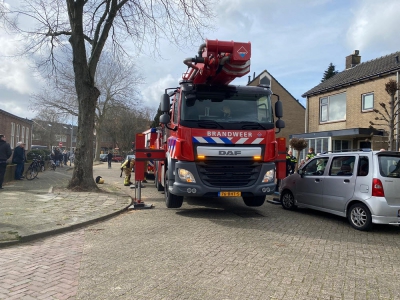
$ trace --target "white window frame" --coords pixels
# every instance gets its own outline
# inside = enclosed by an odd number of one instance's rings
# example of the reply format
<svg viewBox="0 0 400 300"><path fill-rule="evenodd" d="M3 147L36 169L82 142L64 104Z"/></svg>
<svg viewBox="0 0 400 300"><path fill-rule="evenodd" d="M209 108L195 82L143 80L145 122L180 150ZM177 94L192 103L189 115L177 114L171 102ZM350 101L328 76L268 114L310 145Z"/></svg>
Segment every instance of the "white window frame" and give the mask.
<svg viewBox="0 0 400 300"><path fill-rule="evenodd" d="M353 147L353 144L351 139L341 139L337 138L337 139L332 140L332 151L338 151L343 152L343 150L350 151L352 151ZM342 142L341 143L340 149L335 149L335 142L337 142L338 141ZM344 149L343 146L343 141L349 142L348 143L348 149Z"/></svg>
<svg viewBox="0 0 400 300"><path fill-rule="evenodd" d="M372 111L374 107L374 94L373 92L369 92L371 93L362 94L362 104L361 102L362 110L363 112ZM372 96L372 107L368 108L365 108L365 98L368 96Z"/></svg>
<svg viewBox="0 0 400 300"><path fill-rule="evenodd" d="M344 95L347 103L346 95L346 91L342 93L336 94L328 96L323 97L318 100L320 100L319 103L320 108L319 121L321 123L327 123L332 122L345 121L346 119L346 112L347 114L346 104L344 107L343 115L344 117L343 118L335 119L330 119L329 114L329 109L331 105L330 102L331 102L331 98L333 98L340 95ZM326 110L326 120L324 119L323 121L323 111ZM326 100L326 103L322 103L322 102Z"/></svg>
<svg viewBox="0 0 400 300"><path fill-rule="evenodd" d="M29 140L30 142L29 135L29 131L30 133L29 127L26 127L26 132L25 130L26 138L26 149L29 149Z"/></svg>
<svg viewBox="0 0 400 300"><path fill-rule="evenodd" d="M67 136L65 135L56 135L56 141L61 142L66 142L67 140Z"/></svg>
<svg viewBox="0 0 400 300"><path fill-rule="evenodd" d="M11 148L14 148L15 146L15 123L13 122L11 122L11 133L10 144Z"/></svg>
<svg viewBox="0 0 400 300"><path fill-rule="evenodd" d="M16 129L16 136L17 144L20 140L20 124L17 124Z"/></svg>
<svg viewBox="0 0 400 300"><path fill-rule="evenodd" d="M21 140L24 144L25 142L25 126L22 126L21 129Z"/></svg>

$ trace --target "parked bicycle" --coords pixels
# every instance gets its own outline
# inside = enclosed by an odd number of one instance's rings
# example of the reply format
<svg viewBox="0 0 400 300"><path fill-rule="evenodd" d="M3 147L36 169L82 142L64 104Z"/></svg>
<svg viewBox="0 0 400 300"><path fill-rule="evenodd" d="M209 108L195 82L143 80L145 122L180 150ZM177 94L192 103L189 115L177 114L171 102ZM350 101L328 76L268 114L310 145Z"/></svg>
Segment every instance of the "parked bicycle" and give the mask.
<svg viewBox="0 0 400 300"><path fill-rule="evenodd" d="M53 155L48 156L50 157L50 164L49 169L55 171L56 169L56 164L52 156Z"/></svg>
<svg viewBox="0 0 400 300"><path fill-rule="evenodd" d="M38 163L40 167L39 170L40 171L42 172L45 171L45 162L41 155L38 155Z"/></svg>
<svg viewBox="0 0 400 300"><path fill-rule="evenodd" d="M32 180L37 177L38 173L41 168L41 166L39 162L36 158L33 158L32 162L28 168L26 172L26 176L25 176L27 180Z"/></svg>

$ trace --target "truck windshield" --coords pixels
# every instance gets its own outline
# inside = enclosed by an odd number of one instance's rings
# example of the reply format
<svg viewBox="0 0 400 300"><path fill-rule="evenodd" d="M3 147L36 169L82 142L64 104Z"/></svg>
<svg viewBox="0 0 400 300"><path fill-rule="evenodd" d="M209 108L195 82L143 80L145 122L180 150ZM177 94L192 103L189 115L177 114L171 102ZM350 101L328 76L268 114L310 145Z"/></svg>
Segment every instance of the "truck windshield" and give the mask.
<svg viewBox="0 0 400 300"><path fill-rule="evenodd" d="M232 96L227 99L214 98L198 99L182 101L180 123L184 126L194 128L209 128L232 129L270 129L274 127L270 96L264 94L262 95L253 94L245 95L241 94Z"/></svg>

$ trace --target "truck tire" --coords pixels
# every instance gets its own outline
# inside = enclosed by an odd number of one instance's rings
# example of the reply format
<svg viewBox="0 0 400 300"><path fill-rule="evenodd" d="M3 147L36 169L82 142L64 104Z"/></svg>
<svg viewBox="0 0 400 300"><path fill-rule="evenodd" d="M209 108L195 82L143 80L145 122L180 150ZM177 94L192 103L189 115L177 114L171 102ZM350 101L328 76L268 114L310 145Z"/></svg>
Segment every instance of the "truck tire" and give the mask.
<svg viewBox="0 0 400 300"><path fill-rule="evenodd" d="M247 207L248 206L260 206L264 204L265 200L265 196L254 196L252 197L243 197L243 200Z"/></svg>
<svg viewBox="0 0 400 300"><path fill-rule="evenodd" d="M179 196L169 193L168 186L168 170L167 170L164 177L165 178L164 185L164 190L166 207L169 208L179 208L182 206L183 202L183 196Z"/></svg>
<svg viewBox="0 0 400 300"><path fill-rule="evenodd" d="M155 180L155 184L157 191L164 191L164 188L161 183L158 179L156 175Z"/></svg>

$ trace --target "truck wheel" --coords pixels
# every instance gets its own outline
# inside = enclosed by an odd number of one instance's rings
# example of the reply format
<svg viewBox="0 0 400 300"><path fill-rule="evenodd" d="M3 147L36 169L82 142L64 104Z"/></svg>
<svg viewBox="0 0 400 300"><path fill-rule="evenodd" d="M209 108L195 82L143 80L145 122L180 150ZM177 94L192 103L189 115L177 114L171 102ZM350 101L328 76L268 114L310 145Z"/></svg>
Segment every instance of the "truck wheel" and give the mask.
<svg viewBox="0 0 400 300"><path fill-rule="evenodd" d="M157 191L164 191L164 187L162 186L160 181L158 180L157 175L155 179L155 184Z"/></svg>
<svg viewBox="0 0 400 300"><path fill-rule="evenodd" d="M243 200L247 207L248 206L260 206L264 204L265 200L265 196L255 196L253 197L243 197Z"/></svg>
<svg viewBox="0 0 400 300"><path fill-rule="evenodd" d="M352 227L358 230L363 231L367 231L371 229L372 227L372 219L371 214L367 206L361 203L355 203L349 208L347 216L349 221Z"/></svg>
<svg viewBox="0 0 400 300"><path fill-rule="evenodd" d="M168 171L167 171L164 177L165 178L164 185L164 190L166 207L169 208L179 208L182 206L183 202L183 196L179 196L169 193L168 186Z"/></svg>

